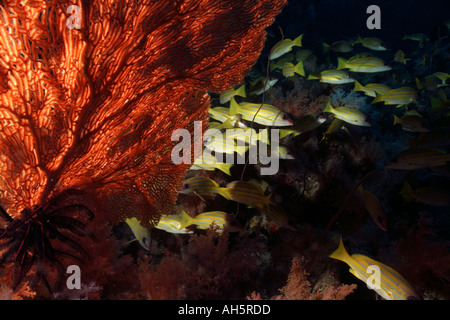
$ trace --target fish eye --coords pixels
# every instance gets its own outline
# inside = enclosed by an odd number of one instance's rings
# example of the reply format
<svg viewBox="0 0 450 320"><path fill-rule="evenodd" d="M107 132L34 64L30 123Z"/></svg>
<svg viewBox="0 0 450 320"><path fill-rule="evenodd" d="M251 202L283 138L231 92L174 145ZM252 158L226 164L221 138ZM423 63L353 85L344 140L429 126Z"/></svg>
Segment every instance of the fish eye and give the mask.
<svg viewBox="0 0 450 320"><path fill-rule="evenodd" d="M150 241L147 237L143 237L143 243L148 247L149 247Z"/></svg>
<svg viewBox="0 0 450 320"><path fill-rule="evenodd" d="M282 120L287 120L288 118L287 114L282 114Z"/></svg>
<svg viewBox="0 0 450 320"><path fill-rule="evenodd" d="M183 186L184 190L185 189L189 188L189 183L185 183Z"/></svg>

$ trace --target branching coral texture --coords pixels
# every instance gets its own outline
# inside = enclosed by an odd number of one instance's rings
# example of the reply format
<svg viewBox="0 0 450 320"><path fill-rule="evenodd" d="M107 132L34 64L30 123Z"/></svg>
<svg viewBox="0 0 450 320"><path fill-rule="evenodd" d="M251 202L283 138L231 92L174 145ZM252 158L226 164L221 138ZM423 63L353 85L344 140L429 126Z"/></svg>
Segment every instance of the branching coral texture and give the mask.
<svg viewBox="0 0 450 320"><path fill-rule="evenodd" d="M256 0L214 1L209 0L139 1L55 1L0 1L0 201L11 216L18 216L23 209L46 204L50 198L67 189L82 189L93 195L92 199L79 199L98 214L103 213L100 220L120 221L125 216L137 216L147 225L169 211L176 199L176 190L187 169L186 165L175 166L170 160L170 151L175 143L170 140L172 131L178 128L192 129L194 120L206 120L209 103L208 90L220 92L242 81L244 74L255 62L263 46L265 35L264 31L285 4L284 0ZM77 12L71 5L79 7L81 28L67 28Z"/></svg>

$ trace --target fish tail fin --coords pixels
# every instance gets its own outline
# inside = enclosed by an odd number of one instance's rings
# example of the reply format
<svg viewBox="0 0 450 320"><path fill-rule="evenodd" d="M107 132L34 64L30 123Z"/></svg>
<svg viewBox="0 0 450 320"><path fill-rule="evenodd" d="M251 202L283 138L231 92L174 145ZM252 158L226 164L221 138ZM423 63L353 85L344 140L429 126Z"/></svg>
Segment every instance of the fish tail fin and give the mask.
<svg viewBox="0 0 450 320"><path fill-rule="evenodd" d="M181 221L179 229L183 229L195 223L195 219L190 216L183 210L182 209L181 217Z"/></svg>
<svg viewBox="0 0 450 320"><path fill-rule="evenodd" d="M330 102L327 102L327 104L324 110L322 111L324 112L333 113L334 109Z"/></svg>
<svg viewBox="0 0 450 320"><path fill-rule="evenodd" d="M302 61L298 62L294 67L294 71L301 75L301 76L305 77L305 73L303 63Z"/></svg>
<svg viewBox="0 0 450 320"><path fill-rule="evenodd" d="M431 105L431 112L435 112L440 110L444 108L445 106L445 102L441 100L440 99L433 96L430 97Z"/></svg>
<svg viewBox="0 0 450 320"><path fill-rule="evenodd" d="M323 52L325 53L329 51L330 50L329 47L331 46L326 43L323 43Z"/></svg>
<svg viewBox="0 0 450 320"><path fill-rule="evenodd" d="M397 124L401 123L401 119L395 115L394 116L394 120L393 125L395 126Z"/></svg>
<svg viewBox="0 0 450 320"><path fill-rule="evenodd" d="M230 189L225 187L218 187L216 190L217 193L223 197L228 200L231 200L231 196Z"/></svg>
<svg viewBox="0 0 450 320"><path fill-rule="evenodd" d="M270 71L272 71L278 68L278 64L276 63L270 63L269 67Z"/></svg>
<svg viewBox="0 0 450 320"><path fill-rule="evenodd" d="M320 79L320 76L315 74L309 74L307 78L307 80L311 80Z"/></svg>
<svg viewBox="0 0 450 320"><path fill-rule="evenodd" d="M401 190L400 193L403 199L407 202L412 201L413 197L413 190L409 184L405 181Z"/></svg>
<svg viewBox="0 0 450 320"><path fill-rule="evenodd" d="M364 91L364 86L359 82L355 79L354 83L354 87L353 91Z"/></svg>
<svg viewBox="0 0 450 320"><path fill-rule="evenodd" d="M330 253L329 257L335 259L342 261L346 261L349 255L344 246L343 243L342 237L340 237L340 240L338 248L331 254Z"/></svg>
<svg viewBox="0 0 450 320"><path fill-rule="evenodd" d="M279 129L279 139L283 139L285 137L290 134L290 131L286 129Z"/></svg>
<svg viewBox="0 0 450 320"><path fill-rule="evenodd" d="M233 96L230 100L230 112L229 110L230 115L234 115L239 113L239 106L237 102L235 100Z"/></svg>
<svg viewBox="0 0 450 320"><path fill-rule="evenodd" d="M273 193L271 193L265 196L264 197L264 203L261 204L263 208L266 207L268 208L270 203L270 199L271 199Z"/></svg>
<svg viewBox="0 0 450 320"><path fill-rule="evenodd" d="M236 95L240 96L244 98L246 98L245 84L245 82L242 86L237 89L236 90Z"/></svg>
<svg viewBox="0 0 450 320"><path fill-rule="evenodd" d="M218 169L223 172L229 176L231 176L230 167L231 169L232 164L222 163L217 166Z"/></svg>
<svg viewBox="0 0 450 320"><path fill-rule="evenodd" d="M266 129L261 130L257 135L259 141L263 142L265 144L269 145L270 143L268 136L269 136L268 132L268 128L264 128ZM280 138L281 140L281 137Z"/></svg>
<svg viewBox="0 0 450 320"><path fill-rule="evenodd" d="M337 70L343 69L346 68L347 62L347 60L343 59L345 58L339 57L337 59L338 61L338 65Z"/></svg>
<svg viewBox="0 0 450 320"><path fill-rule="evenodd" d="M302 40L303 34L301 34L301 35L294 39L293 42L295 46L301 47L302 45Z"/></svg>
<svg viewBox="0 0 450 320"><path fill-rule="evenodd" d="M375 98L372 102L372 104L379 103L377 102L382 102L382 95L381 95L377 93L375 93L376 97Z"/></svg>
<svg viewBox="0 0 450 320"><path fill-rule="evenodd" d="M127 244L127 245L136 241L138 241L138 239L136 238L131 240L125 243Z"/></svg>
<svg viewBox="0 0 450 320"><path fill-rule="evenodd" d="M415 80L417 89L420 91L423 90L423 86L418 77L416 77Z"/></svg>
<svg viewBox="0 0 450 320"><path fill-rule="evenodd" d="M359 188L357 188L361 195L363 195L364 191L364 189L362 185L361 184L357 187Z"/></svg>

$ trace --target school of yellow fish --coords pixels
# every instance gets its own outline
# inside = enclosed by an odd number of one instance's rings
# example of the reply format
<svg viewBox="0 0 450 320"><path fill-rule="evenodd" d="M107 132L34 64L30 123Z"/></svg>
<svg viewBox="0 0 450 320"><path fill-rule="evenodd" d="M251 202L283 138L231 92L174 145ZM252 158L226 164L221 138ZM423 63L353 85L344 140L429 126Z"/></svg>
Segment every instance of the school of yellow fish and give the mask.
<svg viewBox="0 0 450 320"><path fill-rule="evenodd" d="M204 203L216 195L258 210L261 214L279 227L297 231L289 222L289 214L280 206L271 202L270 188L262 181L250 181L234 180L221 186L214 180L196 172L200 170L212 171L217 169L231 177L231 164L221 162L213 154L238 154L243 158L251 145L260 142L270 145L268 129L278 128L280 141L289 135L293 138L303 133L325 126L323 139L348 125L364 127L369 131L374 125L366 114L351 105L333 105L329 100L319 114L309 114L297 120L274 105L254 101L284 79L295 77L302 77L310 81L319 81L325 85L351 86L352 90L370 98L372 106L389 108L392 119L392 127L400 126L408 135L409 149L401 150L384 165L387 170L414 170L422 168L436 168L436 174L450 159L450 155L440 149L449 145L450 115L447 111L450 106L447 96L450 83L450 75L442 70L408 83L397 79L390 65L375 55L379 52L388 50L382 40L374 37L363 38L359 36L354 40L338 40L330 44L323 43L323 53L335 59L335 69L311 71L307 73L304 67L306 60L315 54L302 46L303 34L293 39L282 39L271 49L269 56L271 77L261 76L238 85L218 95L219 106L211 107L209 111L210 119L209 128L218 130L223 139L215 139L212 133L205 132L205 152L193 164L180 193L197 197ZM378 279L381 284L373 290L385 299L419 299L419 295L401 275L389 266L363 255L347 253L341 238L339 248L329 256L347 263L350 267L350 272L364 282L373 274L367 270L371 266L376 266L379 271ZM230 227L231 213L220 211L202 212L193 217L183 211L162 217L154 228L175 234L189 234L212 227L220 234L226 227ZM413 188L405 180L401 195L405 201L415 201L431 205L450 206L450 192L433 186ZM383 231L388 232L388 221L381 201L372 192L361 185L358 189L361 201L375 224ZM144 249L149 249L150 231L141 227L136 218L126 220L136 239ZM393 77L397 86L393 88L383 83L362 83L354 74L386 73L386 77ZM430 125L422 115L424 107L421 103L424 98L429 100L432 112L445 112L444 119ZM397 50L389 63L407 65L416 57L409 57L401 50ZM423 47L428 40L424 33L404 36L403 41L416 41L419 48ZM280 144L279 159L295 159L289 150ZM349 57L335 56L342 54L351 54L357 46L368 49L369 53L363 52ZM225 136L225 129L236 129L233 135ZM235 229L229 231L243 231L242 227ZM252 127L256 123L259 131Z"/></svg>

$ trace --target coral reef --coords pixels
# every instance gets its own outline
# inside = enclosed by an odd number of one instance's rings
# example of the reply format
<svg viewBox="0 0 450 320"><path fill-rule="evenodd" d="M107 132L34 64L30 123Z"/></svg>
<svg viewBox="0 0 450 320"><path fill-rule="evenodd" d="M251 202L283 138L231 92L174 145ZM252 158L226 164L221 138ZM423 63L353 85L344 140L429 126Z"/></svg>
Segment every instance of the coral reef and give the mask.
<svg viewBox="0 0 450 320"><path fill-rule="evenodd" d="M0 248L5 256L17 249L7 237L24 244L29 233L46 240L34 229L21 238L25 226L38 224L39 219L21 220L21 210L51 206L62 190L79 189L58 205L58 214L64 215L64 207L81 204L95 213L94 222L81 232L74 221L65 231L79 231L81 244L89 254L82 265L81 290L62 287L57 265L48 266L46 281L54 291L27 278L15 291L10 286L23 263L3 263L0 272L0 296L7 299L239 300L328 300L397 298L387 289L371 290L364 281L371 275L368 270L356 270L354 261L379 261L402 276L423 299L450 299L450 256L448 184L449 174L449 26L443 23L424 34L399 35L400 29L393 30L381 40L376 33L364 35L354 31L341 35L311 26L324 6L339 9L335 1L292 3L279 17L286 20L302 7L303 20L295 24L282 20L265 31L286 1L179 1L169 3L140 1L139 8L130 5L133 1L80 3L83 24L91 21L88 28L66 30L60 25L69 18L59 1L35 2L27 8L1 4L0 57L0 93L0 202L4 209ZM248 152L238 155L236 150L205 148L215 157L228 154L234 163L175 165L171 160L173 130L187 127L195 147L194 121L202 121L205 131L208 118L218 137L238 128L284 132L282 139L255 134L259 152L267 146L271 159L279 165L276 174L262 174L268 163L250 161L251 142L242 131L223 143L235 146L240 140ZM126 217L136 217L151 235L146 246L139 244L139 235L124 222ZM47 235L53 245L75 256L78 250ZM351 256L336 260L338 244L344 244ZM210 213L207 230L197 219L204 213ZM335 41L347 42L347 48L324 46ZM165 228L158 228L160 216L167 218ZM23 25L34 25L36 32L25 32ZM187 183L191 177L202 177L197 184ZM222 112L222 121L207 108ZM284 53L271 60L273 50ZM402 50L402 60L393 54ZM64 267L73 259L63 258ZM361 7L361 2L351 1L354 6ZM279 143L279 151L270 148ZM190 153L191 161L199 155Z"/></svg>

